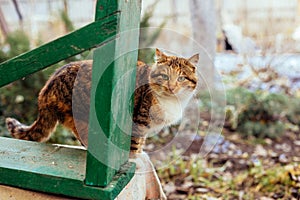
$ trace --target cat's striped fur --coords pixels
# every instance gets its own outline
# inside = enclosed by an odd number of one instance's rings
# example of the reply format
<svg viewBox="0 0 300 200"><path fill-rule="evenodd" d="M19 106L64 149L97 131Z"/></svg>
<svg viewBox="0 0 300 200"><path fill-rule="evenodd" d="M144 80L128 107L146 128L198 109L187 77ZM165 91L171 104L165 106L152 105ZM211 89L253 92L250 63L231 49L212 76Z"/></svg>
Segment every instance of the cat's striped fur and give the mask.
<svg viewBox="0 0 300 200"><path fill-rule="evenodd" d="M140 146L144 141L145 137L150 133L157 132L163 128L177 122L181 117L182 111L192 96L195 90L197 82L196 67L198 60L198 54L195 55L188 59L172 56L167 56L157 49L156 52L156 61L151 67L142 62L138 61L137 65L136 86L134 101L132 143L131 150L140 150ZM7 128L11 133L13 137L21 139L42 142L47 141L58 122L72 130L76 137L80 140L83 145L87 146L88 119L75 119L81 125L75 127L72 108L72 95L74 84L78 83L75 80L79 70L85 70L85 73L81 73L81 84L82 93L80 102L89 102L90 81L91 77L92 61L80 61L68 64L62 67L55 72L48 81L39 94L38 103L39 116L37 120L30 126L23 125L15 119L9 118L6 119ZM86 112L80 116L88 116L89 105L83 105L82 112Z"/></svg>

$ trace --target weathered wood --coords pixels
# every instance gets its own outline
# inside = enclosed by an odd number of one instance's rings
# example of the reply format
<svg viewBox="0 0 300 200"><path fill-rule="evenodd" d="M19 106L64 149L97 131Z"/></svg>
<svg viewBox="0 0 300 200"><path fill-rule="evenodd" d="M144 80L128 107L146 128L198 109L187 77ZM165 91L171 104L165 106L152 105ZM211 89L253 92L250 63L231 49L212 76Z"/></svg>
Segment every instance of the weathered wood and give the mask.
<svg viewBox="0 0 300 200"><path fill-rule="evenodd" d="M132 125L131 116L125 114L131 110L128 100L133 96L135 84L135 74L137 55L139 32L139 23L141 6L140 1L136 0L123 1L113 2L117 5L107 4L110 8L117 7L116 12L120 12L120 20L118 23L118 37L113 41L94 51L92 81L91 99L90 108L87 162L86 177L86 184L97 186L105 186L110 182L114 175L121 165L128 161L130 144L130 138ZM96 15L96 19L103 15L102 10ZM119 80L122 80L122 87L116 87ZM128 72L130 73L129 77L123 79ZM100 7L98 3L97 5L98 9ZM104 7L105 10L111 10ZM113 90L116 95L114 97Z"/></svg>
<svg viewBox="0 0 300 200"><path fill-rule="evenodd" d="M0 87L38 71L69 57L73 56L97 46L106 41L110 39L114 39L117 30L118 12L112 15L102 19L101 21L96 21L88 25L69 34L44 45L7 61L0 65Z"/></svg>
<svg viewBox="0 0 300 200"><path fill-rule="evenodd" d="M85 199L114 199L130 180L134 173L134 164L128 163L124 165L108 185L102 188L98 187L89 187L84 184L85 174L86 150L77 148L59 146L59 145L44 144L26 141L21 141L5 138L0 139L0 152L1 156L0 165L0 184L10 185L49 193L60 194Z"/></svg>
<svg viewBox="0 0 300 200"><path fill-rule="evenodd" d="M118 11L118 0L102 0L97 2L95 10L95 21L101 20L106 17L114 14L120 11L119 9ZM133 0L135 1L137 0Z"/></svg>
<svg viewBox="0 0 300 200"><path fill-rule="evenodd" d="M80 29L31 51L0 64L0 87L47 67L62 60L95 47L102 46L94 51L94 56L89 125L88 151L72 149L30 142L0 138L0 184L3 184L51 193L67 195L80 198L101 199L114 199L129 181L134 172L134 164L128 163L131 128L131 112L133 108L130 102L134 91L135 77L139 32L139 24L141 5L140 0L97 0L96 21ZM129 77L122 80L121 87L115 87L127 72L131 72Z"/></svg>

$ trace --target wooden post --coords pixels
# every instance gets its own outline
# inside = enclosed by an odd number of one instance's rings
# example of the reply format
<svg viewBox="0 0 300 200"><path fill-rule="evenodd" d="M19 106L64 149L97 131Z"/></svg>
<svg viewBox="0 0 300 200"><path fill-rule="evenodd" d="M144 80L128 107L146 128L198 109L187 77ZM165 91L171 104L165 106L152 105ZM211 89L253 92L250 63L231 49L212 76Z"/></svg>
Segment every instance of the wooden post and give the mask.
<svg viewBox="0 0 300 200"><path fill-rule="evenodd" d="M89 122L89 131L86 176L86 184L96 186L106 186L112 179L115 174L124 163L128 161L130 145L131 123L130 119L126 118L125 112L129 110L130 105L126 101L134 94L135 80L135 72L124 81L121 88L115 88L117 83L126 72L134 71L136 67L138 42L140 11L140 4L139 0L120 0L118 1L107 1L107 3L99 2L97 5L96 20L101 19L107 15L109 16L111 11L120 11L120 17L115 25L117 30L117 38L94 52L92 85ZM113 89L117 89L117 98L113 97ZM114 119L113 111L120 112ZM125 52L127 56L118 57ZM106 175L96 176L100 174Z"/></svg>
<svg viewBox="0 0 300 200"><path fill-rule="evenodd" d="M139 24L141 4L139 0L97 0L96 21L82 28L42 46L0 64L0 87L47 67L60 61L95 47L100 47L94 51L94 56L89 125L88 151L70 147L4 138L0 138L0 151L2 155L0 161L0 184L40 191L50 193L61 194L84 199L114 199L126 185L133 176L135 167L133 163L128 162L131 127L131 119L124 114L132 110L130 103L124 104L133 94L135 82L135 73L139 33ZM120 87L116 87L121 78L123 81ZM125 79L123 75L131 72L130 76Z"/></svg>

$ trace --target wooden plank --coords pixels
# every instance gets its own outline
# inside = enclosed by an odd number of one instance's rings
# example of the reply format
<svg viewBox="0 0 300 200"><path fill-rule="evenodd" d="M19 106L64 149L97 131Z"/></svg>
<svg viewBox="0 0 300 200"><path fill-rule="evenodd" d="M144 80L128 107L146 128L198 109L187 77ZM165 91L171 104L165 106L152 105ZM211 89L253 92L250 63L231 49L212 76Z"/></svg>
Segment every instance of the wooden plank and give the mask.
<svg viewBox="0 0 300 200"><path fill-rule="evenodd" d="M88 151L78 150L73 151L60 147L57 152L53 146L23 141L8 144L6 139L0 139L0 145L4 148L0 153L6 155L0 161L0 183L41 191L72 196L81 198L104 199L113 199L126 185L134 173L134 165L128 162L130 142L131 122L129 117L125 113L133 107L123 103L133 96L135 81L135 72L130 77L122 82L122 87L117 89L117 97L113 99L113 92L118 82L126 72L135 71L136 66L141 4L139 0L98 0L97 7L96 22L56 40L1 64L0 69L0 87L44 68L59 61L101 44L108 43L104 47L96 50L94 54L94 62L92 84L91 109L89 127L89 142ZM123 35L123 32L132 29L136 29L128 34ZM107 68L104 67L116 59L118 59ZM83 166L82 161L87 165L85 170ZM73 158L78 165L73 165ZM113 112L118 114L113 117ZM58 157L52 158L52 154ZM52 165L48 165L51 160ZM4 147L12 147L7 149Z"/></svg>
<svg viewBox="0 0 300 200"><path fill-rule="evenodd" d="M115 173L121 165L128 161L130 142L131 128L132 124L131 117L125 114L133 108L129 105L128 101L132 96L134 92L135 80L135 70L136 66L139 32L139 24L141 4L139 0L130 0L128 1L118 0L118 10L120 10L120 17L118 33L118 37L113 41L94 51L94 58L92 78L92 84L89 123L89 130L86 177L86 184L97 186L106 186L111 180ZM116 88L118 81L129 72L131 72L130 76L122 82L122 87ZM114 92L118 95L113 96L113 90L118 90Z"/></svg>
<svg viewBox="0 0 300 200"><path fill-rule="evenodd" d="M102 1L97 1L95 12L95 21L100 20L101 20L106 17L114 14L115 13L119 12L118 8L118 4L117 0L100 0Z"/></svg>
<svg viewBox="0 0 300 200"><path fill-rule="evenodd" d="M44 171L46 174L59 177L59 176L71 179L77 179L79 180L84 178L85 164L82 160L85 160L86 155L85 151L79 149L69 148L64 148L57 145L50 145L33 142L24 141L20 141L7 138L1 138L0 143L0 150L1 160L0 167L3 168L4 167L17 170L21 169L25 171L42 174Z"/></svg>
<svg viewBox="0 0 300 200"><path fill-rule="evenodd" d="M35 49L14 58L5 62L0 65L0 87L38 71L69 57L73 56L97 46L106 41L114 38L116 34L118 17L118 13L114 14L102 19L101 21L96 21L90 24L67 35L55 40Z"/></svg>
<svg viewBox="0 0 300 200"><path fill-rule="evenodd" d="M72 147L65 147L57 145L46 144L5 138L0 138L0 152L1 156L0 163L0 184L10 185L49 193L61 194L84 199L114 199L127 184L130 180L134 173L134 164L130 163L123 165L121 169L107 186L103 188L97 187L89 187L84 184L85 174L86 150Z"/></svg>

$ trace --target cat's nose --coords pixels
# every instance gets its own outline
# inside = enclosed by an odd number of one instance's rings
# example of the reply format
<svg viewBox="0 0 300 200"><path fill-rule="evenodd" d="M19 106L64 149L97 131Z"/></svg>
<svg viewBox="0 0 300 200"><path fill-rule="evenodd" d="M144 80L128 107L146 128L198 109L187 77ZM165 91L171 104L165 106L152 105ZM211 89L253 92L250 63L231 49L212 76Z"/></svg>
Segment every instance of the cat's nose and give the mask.
<svg viewBox="0 0 300 200"><path fill-rule="evenodd" d="M169 90L173 93L174 93L176 86L174 86L170 85L169 88Z"/></svg>

